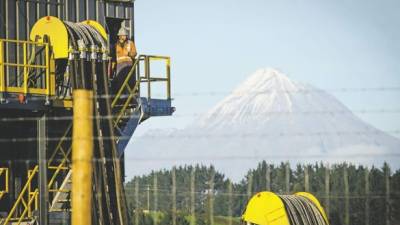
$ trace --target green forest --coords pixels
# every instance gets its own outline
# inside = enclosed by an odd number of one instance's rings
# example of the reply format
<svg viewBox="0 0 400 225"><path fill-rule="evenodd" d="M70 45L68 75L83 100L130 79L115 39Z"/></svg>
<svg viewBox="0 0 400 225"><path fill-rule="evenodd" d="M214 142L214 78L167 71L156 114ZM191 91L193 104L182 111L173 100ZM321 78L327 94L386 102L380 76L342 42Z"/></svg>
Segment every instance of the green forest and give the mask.
<svg viewBox="0 0 400 225"><path fill-rule="evenodd" d="M249 170L246 176L239 182L232 183L224 174L217 171L211 166L187 166L173 168L169 170L155 171L148 175L137 177L126 183L125 187L128 204L131 225L148 225L152 224L169 225L183 225L187 224L196 225L233 225L240 224L240 218L250 197L261 191L270 191L280 194L291 194L301 191L306 191L315 195L323 206L327 214L331 225L348 225L352 224L367 225L400 224L400 170L392 171L386 163L380 167L368 167L343 163L330 165L319 163L308 165L268 164L263 160L255 169Z"/></svg>

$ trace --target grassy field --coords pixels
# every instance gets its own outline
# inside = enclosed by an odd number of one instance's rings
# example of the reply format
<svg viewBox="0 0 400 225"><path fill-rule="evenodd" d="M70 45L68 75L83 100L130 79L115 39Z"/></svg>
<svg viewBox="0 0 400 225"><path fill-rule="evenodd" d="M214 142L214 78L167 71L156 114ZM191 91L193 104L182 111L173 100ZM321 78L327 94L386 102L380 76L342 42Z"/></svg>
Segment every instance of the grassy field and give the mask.
<svg viewBox="0 0 400 225"><path fill-rule="evenodd" d="M229 222L230 218L226 216L215 216L214 219L214 225L229 225ZM147 214L150 215L156 223L156 224L160 224L160 223L162 219L165 215L163 212L151 212ZM233 217L232 220L232 225L240 225L240 218L238 217ZM205 215L197 215L197 219L204 221L208 221L207 220L205 217ZM191 216L189 215L185 215L184 217L188 222L191 221Z"/></svg>
<svg viewBox="0 0 400 225"><path fill-rule="evenodd" d="M217 216L214 219L214 225L228 225L229 223L229 217ZM240 218L236 217L232 218L232 225L240 225Z"/></svg>

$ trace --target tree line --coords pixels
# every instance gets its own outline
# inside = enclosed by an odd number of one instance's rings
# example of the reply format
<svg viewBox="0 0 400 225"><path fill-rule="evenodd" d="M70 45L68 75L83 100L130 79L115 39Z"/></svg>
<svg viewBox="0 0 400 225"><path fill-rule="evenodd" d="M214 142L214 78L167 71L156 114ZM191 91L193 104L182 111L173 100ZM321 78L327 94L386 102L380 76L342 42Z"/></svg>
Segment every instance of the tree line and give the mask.
<svg viewBox="0 0 400 225"><path fill-rule="evenodd" d="M254 169L249 170L246 176L239 182L233 182L223 174L215 170L214 166L184 166L173 168L169 170L154 171L147 175L135 177L127 183L125 187L132 224L164 224L175 225L187 224L232 225L239 224L240 217L250 197L259 191L271 191L278 194L291 194L301 191L306 191L315 195L323 206L329 218L330 224L337 225L363 224L368 225L392 225L400 223L400 170L392 171L387 163L379 167L368 167L343 163L329 165L321 163L291 166L287 163L271 164L263 161Z"/></svg>

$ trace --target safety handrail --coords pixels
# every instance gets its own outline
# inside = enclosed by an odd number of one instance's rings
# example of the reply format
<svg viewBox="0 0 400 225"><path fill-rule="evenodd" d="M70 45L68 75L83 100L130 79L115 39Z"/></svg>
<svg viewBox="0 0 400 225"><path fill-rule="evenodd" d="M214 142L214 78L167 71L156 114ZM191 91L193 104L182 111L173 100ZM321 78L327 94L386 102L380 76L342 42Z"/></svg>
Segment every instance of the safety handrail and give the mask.
<svg viewBox="0 0 400 225"><path fill-rule="evenodd" d="M113 100L111 104L111 108L113 108L119 99L121 98L123 90L127 87L129 87L129 83L128 83L132 76L136 70L137 65L138 67L139 59L136 59L129 72L125 78L125 79L123 83L119 89L116 95L115 95Z"/></svg>
<svg viewBox="0 0 400 225"><path fill-rule="evenodd" d="M31 182L35 176L38 172L38 166L35 166L30 172L28 175L28 178L26 183L20 193L18 197L3 224L8 224L13 217L13 216L17 209L20 204L24 205L24 210L22 214L18 217L15 218L19 218L17 224L20 224L26 213L28 213L33 202L33 201L37 199L38 191L36 188L33 192L30 192L31 184ZM23 198L27 193L28 195L28 202L25 202ZM30 195L34 196L31 199Z"/></svg>
<svg viewBox="0 0 400 225"><path fill-rule="evenodd" d="M146 55L138 55L140 56L136 59L119 90L113 99L111 107L114 107L117 102L121 97L124 89L128 89L128 91L135 93L135 91L140 94L140 83L147 83L147 99L151 99L151 83L160 81L162 82L166 82L166 87L167 91L166 96L169 101L171 97L171 67L170 57L166 56ZM166 64L166 77L156 77L152 76L150 71L151 65L150 65L152 60L157 61L164 60ZM136 86L132 90L129 86L129 81L134 73L135 72L137 73L136 78L138 86ZM144 61L144 76L140 75L139 71L141 71L140 66L140 61Z"/></svg>
<svg viewBox="0 0 400 225"><path fill-rule="evenodd" d="M144 77L139 74L138 75L138 80L142 83L146 83L147 85L147 99L150 100L152 96L151 95L152 91L151 90L151 83L154 82L166 82L166 96L169 101L171 98L171 62L170 57L166 56L150 55L140 55L138 59L144 61ZM164 77L154 77L151 73L151 61L161 61L165 61L166 72L166 76ZM139 86L139 90L140 92L140 88Z"/></svg>
<svg viewBox="0 0 400 225"><path fill-rule="evenodd" d="M3 196L9 192L9 172L8 168L0 168L0 177L4 175L4 188L2 189L0 189L0 200L1 200Z"/></svg>
<svg viewBox="0 0 400 225"><path fill-rule="evenodd" d="M51 74L50 69L50 47L48 43L43 43L39 42L18 40L4 39L0 39L0 93L9 92L16 93L20 93L25 95L30 94L39 94L47 96L53 95L55 92L55 85L51 83L55 80L50 78ZM44 69L45 73L44 82L45 87L29 87L29 74L31 69ZM43 64L34 64L32 59L29 59L28 49L28 45L43 47L44 51ZM22 84L20 87L18 84L12 85L7 84L6 71L13 68L18 70L22 69ZM19 57L18 57L12 62L5 58L5 45L11 44L15 44L17 51L22 47L22 55L23 59L21 64ZM20 75L17 72L15 79Z"/></svg>

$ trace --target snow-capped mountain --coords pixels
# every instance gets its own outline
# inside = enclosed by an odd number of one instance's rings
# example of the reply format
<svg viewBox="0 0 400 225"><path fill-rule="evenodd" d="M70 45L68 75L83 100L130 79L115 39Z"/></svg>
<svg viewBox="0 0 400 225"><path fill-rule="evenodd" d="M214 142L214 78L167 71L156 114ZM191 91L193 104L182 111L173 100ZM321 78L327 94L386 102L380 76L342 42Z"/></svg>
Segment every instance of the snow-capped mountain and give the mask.
<svg viewBox="0 0 400 225"><path fill-rule="evenodd" d="M151 132L142 137L138 137L131 146L142 151L135 153L136 158L141 159L133 170L126 168L136 174L177 164L200 163L212 163L220 170L234 179L239 178L250 168L255 167L262 159L271 162L288 161L294 163L324 161L331 162L346 161L356 163L370 164L374 163L381 165L382 161L387 161L397 168L399 164L397 159L392 156L400 152L400 140L393 137L363 122L341 103L331 95L322 90L290 80L287 76L274 69L260 69L241 84L228 96L185 129L171 132L167 135L161 135Z"/></svg>

